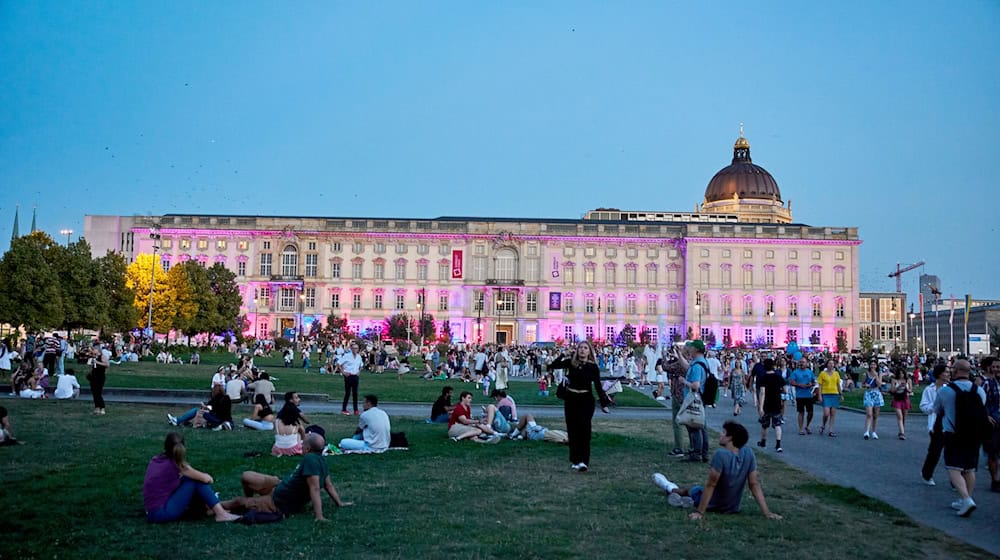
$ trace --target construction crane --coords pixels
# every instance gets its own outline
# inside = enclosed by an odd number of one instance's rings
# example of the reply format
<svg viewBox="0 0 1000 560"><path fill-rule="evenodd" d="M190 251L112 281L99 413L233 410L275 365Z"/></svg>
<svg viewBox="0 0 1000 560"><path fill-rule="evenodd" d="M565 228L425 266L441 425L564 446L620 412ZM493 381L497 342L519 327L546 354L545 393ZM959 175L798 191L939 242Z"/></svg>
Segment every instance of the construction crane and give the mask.
<svg viewBox="0 0 1000 560"><path fill-rule="evenodd" d="M896 271L889 273L887 277L896 279L896 293L902 293L901 284L901 278L902 274L925 265L925 261L921 261L914 264L912 264L906 267L901 267L900 263L897 263L897 267Z"/></svg>

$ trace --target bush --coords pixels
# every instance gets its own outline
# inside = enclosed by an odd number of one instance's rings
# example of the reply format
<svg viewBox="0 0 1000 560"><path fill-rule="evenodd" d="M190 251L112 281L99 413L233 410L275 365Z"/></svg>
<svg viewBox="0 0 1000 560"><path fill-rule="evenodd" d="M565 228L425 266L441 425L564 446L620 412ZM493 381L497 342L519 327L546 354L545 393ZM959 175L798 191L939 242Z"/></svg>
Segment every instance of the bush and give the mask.
<svg viewBox="0 0 1000 560"><path fill-rule="evenodd" d="M274 346L276 350L281 351L287 348L292 346L292 341L285 337L281 336L274 339Z"/></svg>

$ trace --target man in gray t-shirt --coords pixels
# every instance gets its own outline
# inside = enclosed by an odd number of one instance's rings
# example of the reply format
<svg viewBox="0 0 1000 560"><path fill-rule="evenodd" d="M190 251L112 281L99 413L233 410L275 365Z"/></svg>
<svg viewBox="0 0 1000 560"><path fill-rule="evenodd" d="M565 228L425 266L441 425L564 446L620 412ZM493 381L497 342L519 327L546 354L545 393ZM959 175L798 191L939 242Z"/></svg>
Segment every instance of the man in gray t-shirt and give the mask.
<svg viewBox="0 0 1000 560"><path fill-rule="evenodd" d="M671 506L696 508L689 516L692 520L699 519L708 510L724 513L739 513L743 488L749 484L750 490L762 513L770 519L781 519L780 515L774 513L769 510L758 479L755 456L750 448L746 447L749 435L745 427L733 420L724 424L720 440L720 448L713 456L707 481L704 486L697 485L690 488L682 488L671 482L663 474L653 473L653 482L668 494L668 501Z"/></svg>

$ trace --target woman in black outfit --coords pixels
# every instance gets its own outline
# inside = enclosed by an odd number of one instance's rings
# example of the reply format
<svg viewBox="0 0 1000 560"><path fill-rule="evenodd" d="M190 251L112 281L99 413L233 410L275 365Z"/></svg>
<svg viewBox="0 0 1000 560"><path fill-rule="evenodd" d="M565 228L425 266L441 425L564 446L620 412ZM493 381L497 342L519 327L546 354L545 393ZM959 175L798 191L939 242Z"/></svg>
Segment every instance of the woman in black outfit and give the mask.
<svg viewBox="0 0 1000 560"><path fill-rule="evenodd" d="M603 412L607 414L610 400L601 386L599 369L592 348L588 342L581 342L576 347L575 353L570 357L564 357L553 362L549 368L553 370L558 369L567 370L566 381L566 396L564 402L565 419L568 433L571 468L580 472L587 472L590 458L590 448L592 432L591 425L595 407L595 400L591 386L596 390Z"/></svg>
<svg viewBox="0 0 1000 560"><path fill-rule="evenodd" d="M93 357L93 368L88 377L92 394L95 409L94 413L98 415L103 415L106 413L105 408L105 403L103 397L103 390L106 380L106 370L109 365L108 358L103 351L102 343L98 342L92 347L95 354Z"/></svg>

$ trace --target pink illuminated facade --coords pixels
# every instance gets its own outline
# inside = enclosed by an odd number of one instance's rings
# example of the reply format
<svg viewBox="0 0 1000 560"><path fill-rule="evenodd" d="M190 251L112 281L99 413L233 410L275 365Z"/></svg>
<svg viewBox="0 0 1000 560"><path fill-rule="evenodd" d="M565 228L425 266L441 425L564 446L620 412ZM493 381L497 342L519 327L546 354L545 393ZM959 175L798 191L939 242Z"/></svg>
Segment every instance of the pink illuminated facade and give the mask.
<svg viewBox="0 0 1000 560"><path fill-rule="evenodd" d="M397 313L432 314L439 332L447 323L456 341L522 343L578 338L611 339L628 324L664 339L689 333L722 342L783 346L789 338L833 348L839 330L852 348L857 346L858 284L858 229L790 224L791 210L781 200L775 184L740 183L739 164L749 163L749 144L741 135L729 174L713 179L703 207L724 208L726 214L633 212L599 208L576 220L458 217L429 219L168 215L153 217L86 216L85 235L98 255L110 248L133 256L152 252L151 228L157 228L161 237L160 256L164 269L189 259L208 265L220 262L236 273L244 298L244 310L252 325L248 333L261 337L326 321L330 314L346 318L352 331L380 330L387 316Z"/></svg>

